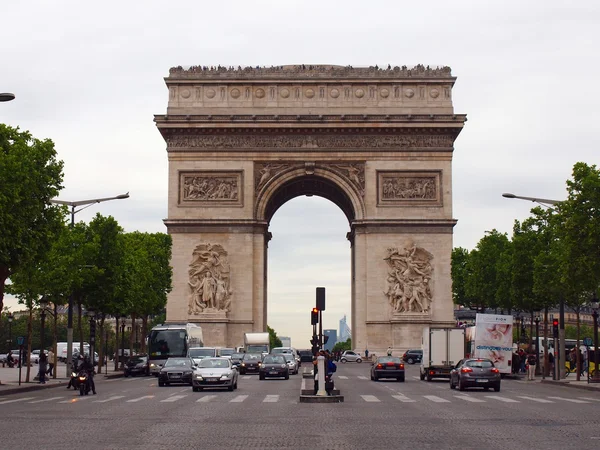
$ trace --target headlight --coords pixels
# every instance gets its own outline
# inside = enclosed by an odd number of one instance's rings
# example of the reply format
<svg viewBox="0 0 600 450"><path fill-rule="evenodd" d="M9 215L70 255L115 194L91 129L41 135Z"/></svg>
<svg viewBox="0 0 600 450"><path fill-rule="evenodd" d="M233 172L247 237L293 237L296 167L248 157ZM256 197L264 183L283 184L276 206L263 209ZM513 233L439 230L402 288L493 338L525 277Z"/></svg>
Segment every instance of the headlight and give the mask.
<svg viewBox="0 0 600 450"><path fill-rule="evenodd" d="M151 362L150 367L156 367L156 366L153 362L152 364Z"/></svg>
<svg viewBox="0 0 600 450"><path fill-rule="evenodd" d="M282 368L284 368L288 366L286 364L282 364L281 367Z"/></svg>
<svg viewBox="0 0 600 450"><path fill-rule="evenodd" d="M196 374L195 377L196 380L203 380L203 378L200 374Z"/></svg>
<svg viewBox="0 0 600 450"><path fill-rule="evenodd" d="M241 366L244 367L245 367L246 364L245 363L241 363Z"/></svg>
<svg viewBox="0 0 600 450"><path fill-rule="evenodd" d="M76 377L78 375L74 372L72 372L71 376L74 377Z"/></svg>

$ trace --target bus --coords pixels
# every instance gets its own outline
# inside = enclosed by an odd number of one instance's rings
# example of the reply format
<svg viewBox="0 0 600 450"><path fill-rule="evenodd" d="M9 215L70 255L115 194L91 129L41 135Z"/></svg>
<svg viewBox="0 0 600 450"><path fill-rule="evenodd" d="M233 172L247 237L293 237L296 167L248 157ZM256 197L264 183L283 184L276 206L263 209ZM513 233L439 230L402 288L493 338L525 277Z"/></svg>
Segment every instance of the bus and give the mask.
<svg viewBox="0 0 600 450"><path fill-rule="evenodd" d="M148 337L148 355L150 371L152 375L157 376L166 361L170 357L186 357L190 347L204 347L202 328L196 324L192 323L186 323L184 324L163 324L153 327Z"/></svg>

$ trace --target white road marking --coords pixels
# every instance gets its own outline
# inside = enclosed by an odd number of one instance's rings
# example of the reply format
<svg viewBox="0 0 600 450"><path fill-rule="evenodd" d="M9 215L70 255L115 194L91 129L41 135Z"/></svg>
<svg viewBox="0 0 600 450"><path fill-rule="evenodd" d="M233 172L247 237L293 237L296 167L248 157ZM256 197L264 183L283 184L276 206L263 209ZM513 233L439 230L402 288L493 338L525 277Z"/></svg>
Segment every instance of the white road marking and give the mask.
<svg viewBox="0 0 600 450"><path fill-rule="evenodd" d="M44 402L47 402L64 398L63 396L58 396L60 397L52 397L47 399L32 401L31 401L27 403L34 404L40 403Z"/></svg>
<svg viewBox="0 0 600 450"><path fill-rule="evenodd" d="M406 403L413 402L417 402L413 399L411 399L405 396L401 395L392 395L392 397L402 402L408 402Z"/></svg>
<svg viewBox="0 0 600 450"><path fill-rule="evenodd" d="M443 403L450 402L450 401L436 396L428 395L423 397L433 402L439 403Z"/></svg>
<svg viewBox="0 0 600 450"><path fill-rule="evenodd" d="M123 396L112 396L108 398L103 400L96 400L92 402L96 403L104 403L119 399L125 397Z"/></svg>
<svg viewBox="0 0 600 450"><path fill-rule="evenodd" d="M234 403L239 402L243 402L247 397L248 399L248 395L239 395L237 396L231 400L229 401Z"/></svg>
<svg viewBox="0 0 600 450"><path fill-rule="evenodd" d="M553 401L549 400L531 397L525 396L518 396L518 397L523 399L532 401L540 403L554 403Z"/></svg>
<svg viewBox="0 0 600 450"><path fill-rule="evenodd" d="M244 375L246 376L242 376L242 379L247 379L245 380L249 379L254 378L248 375Z"/></svg>
<svg viewBox="0 0 600 450"><path fill-rule="evenodd" d="M71 399L58 402L59 403L63 404L74 403L80 402L92 398L88 396L80 396L78 397L74 397Z"/></svg>
<svg viewBox="0 0 600 450"><path fill-rule="evenodd" d="M550 399L554 399L564 401L581 404L587 403L591 403L588 401L574 399L571 399L559 397L547 397Z"/></svg>
<svg viewBox="0 0 600 450"><path fill-rule="evenodd" d="M348 379L348 376L339 376L336 378L343 379Z"/></svg>
<svg viewBox="0 0 600 450"><path fill-rule="evenodd" d="M150 399L156 397L153 395L149 395L147 396L143 396L135 399L127 400L127 402L136 402L140 401L144 399Z"/></svg>
<svg viewBox="0 0 600 450"><path fill-rule="evenodd" d="M12 403L24 401L31 400L37 397L25 397L23 398L16 399L12 400L7 400L0 402L0 405Z"/></svg>
<svg viewBox="0 0 600 450"><path fill-rule="evenodd" d="M376 396L370 395L361 395L364 401L369 402L380 402L380 401Z"/></svg>
<svg viewBox="0 0 600 450"><path fill-rule="evenodd" d="M162 402L174 402L179 400L185 397L187 397L187 395L173 395L175 396L170 396L170 397L166 399L161 401Z"/></svg>
<svg viewBox="0 0 600 450"><path fill-rule="evenodd" d="M214 395L207 395L203 397L202 397L195 402L205 403L211 401L218 396Z"/></svg>
<svg viewBox="0 0 600 450"><path fill-rule="evenodd" d="M280 396L278 395L266 395L266 396L263 400L263 402L278 402Z"/></svg>
<svg viewBox="0 0 600 450"><path fill-rule="evenodd" d="M302 379L301 385L301 389L303 390L306 389L306 379Z"/></svg>
<svg viewBox="0 0 600 450"><path fill-rule="evenodd" d="M464 400L469 402L478 403L485 402L485 400L482 400L477 398L471 397L464 395L455 395L454 397L458 399Z"/></svg>
<svg viewBox="0 0 600 450"><path fill-rule="evenodd" d="M521 403L517 400L498 396L485 396L488 398L504 402L509 403Z"/></svg>
<svg viewBox="0 0 600 450"><path fill-rule="evenodd" d="M365 376L358 376L358 379L366 380L369 379Z"/></svg>
<svg viewBox="0 0 600 450"><path fill-rule="evenodd" d="M579 399L593 401L600 402L600 398L583 397L579 397Z"/></svg>

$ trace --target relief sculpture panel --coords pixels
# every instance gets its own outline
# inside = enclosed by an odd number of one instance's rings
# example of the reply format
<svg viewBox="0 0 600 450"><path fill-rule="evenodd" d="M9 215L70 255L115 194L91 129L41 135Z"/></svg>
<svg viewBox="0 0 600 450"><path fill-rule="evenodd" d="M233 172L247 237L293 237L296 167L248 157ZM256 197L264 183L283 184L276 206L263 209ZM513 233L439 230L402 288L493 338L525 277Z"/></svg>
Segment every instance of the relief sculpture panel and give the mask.
<svg viewBox="0 0 600 450"><path fill-rule="evenodd" d="M232 291L230 287L230 269L227 257L227 253L221 245L207 243L198 245L194 250L192 261L188 269L189 279L188 283L190 292L188 314L193 315L230 311Z"/></svg>
<svg viewBox="0 0 600 450"><path fill-rule="evenodd" d="M384 293L387 297L393 314L410 313L429 313L432 300L432 295L430 283L432 276L433 269L431 262L433 255L422 248L418 247L411 241L407 241L402 248L388 248L388 256L384 259L388 265L387 287Z"/></svg>
<svg viewBox="0 0 600 450"><path fill-rule="evenodd" d="M179 189L179 201L180 205L191 206L204 206L208 204L212 206L226 205L227 206L242 206L242 171L230 172L215 172L201 171L199 172L180 172Z"/></svg>
<svg viewBox="0 0 600 450"><path fill-rule="evenodd" d="M441 171L415 172L393 171L378 171L377 175L378 189L378 206L442 206L441 185Z"/></svg>

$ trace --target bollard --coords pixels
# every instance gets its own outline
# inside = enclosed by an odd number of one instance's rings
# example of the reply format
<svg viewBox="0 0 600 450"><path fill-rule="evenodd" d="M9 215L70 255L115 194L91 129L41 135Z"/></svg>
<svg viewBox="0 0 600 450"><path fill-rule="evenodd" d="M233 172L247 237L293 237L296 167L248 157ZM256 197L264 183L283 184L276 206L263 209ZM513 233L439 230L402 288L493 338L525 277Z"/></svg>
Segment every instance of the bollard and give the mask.
<svg viewBox="0 0 600 450"><path fill-rule="evenodd" d="M326 373L325 362L325 356L318 356L317 360L318 364L318 387L317 396L327 396L327 393L325 389L325 377Z"/></svg>

